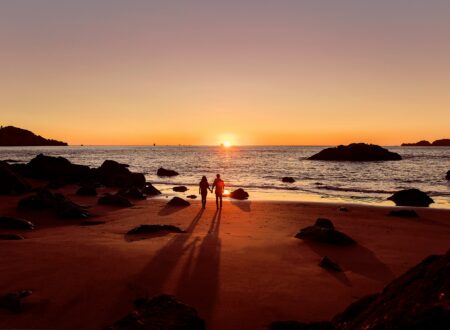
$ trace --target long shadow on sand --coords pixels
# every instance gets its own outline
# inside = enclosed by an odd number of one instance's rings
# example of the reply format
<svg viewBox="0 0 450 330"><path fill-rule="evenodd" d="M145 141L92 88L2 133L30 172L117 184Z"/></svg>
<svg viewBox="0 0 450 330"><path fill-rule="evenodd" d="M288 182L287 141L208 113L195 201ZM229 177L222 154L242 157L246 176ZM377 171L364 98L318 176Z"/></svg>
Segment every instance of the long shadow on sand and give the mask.
<svg viewBox="0 0 450 330"><path fill-rule="evenodd" d="M242 211L247 212L251 212L251 202L249 201L235 201L231 200L231 204L241 209Z"/></svg>
<svg viewBox="0 0 450 330"><path fill-rule="evenodd" d="M346 247L332 246L326 244L305 240L300 244L307 246L321 257L328 256L342 267L344 271L350 271L372 279L384 282L391 281L395 276L387 265L380 260L372 251L358 244ZM344 274L332 273L335 278L347 285L351 284Z"/></svg>
<svg viewBox="0 0 450 330"><path fill-rule="evenodd" d="M159 210L158 215L161 216L167 216L171 214L175 213L184 209L189 206L175 206L165 205L164 207Z"/></svg>

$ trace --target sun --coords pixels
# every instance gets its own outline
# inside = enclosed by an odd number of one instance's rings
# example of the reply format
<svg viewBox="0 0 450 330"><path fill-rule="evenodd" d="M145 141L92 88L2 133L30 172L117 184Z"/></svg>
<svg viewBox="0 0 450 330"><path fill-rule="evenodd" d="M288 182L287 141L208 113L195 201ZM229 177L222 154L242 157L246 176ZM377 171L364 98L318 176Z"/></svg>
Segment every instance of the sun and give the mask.
<svg viewBox="0 0 450 330"><path fill-rule="evenodd" d="M229 141L225 141L222 143L223 147L228 148L232 146L231 142Z"/></svg>

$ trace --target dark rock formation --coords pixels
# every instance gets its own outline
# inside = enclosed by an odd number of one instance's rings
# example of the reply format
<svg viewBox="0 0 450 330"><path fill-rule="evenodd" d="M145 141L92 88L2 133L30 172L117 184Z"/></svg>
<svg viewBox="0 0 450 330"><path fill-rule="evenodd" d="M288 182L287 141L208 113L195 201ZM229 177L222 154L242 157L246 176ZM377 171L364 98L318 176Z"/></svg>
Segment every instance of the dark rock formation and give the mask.
<svg viewBox="0 0 450 330"><path fill-rule="evenodd" d="M130 207L134 205L126 198L120 195L115 194L115 195L109 194L111 193L106 193L106 194L98 199L98 204L103 205L109 205L121 207Z"/></svg>
<svg viewBox="0 0 450 330"><path fill-rule="evenodd" d="M418 214L413 210L393 210L388 213L388 216L400 217L413 218L413 217L417 218L418 216Z"/></svg>
<svg viewBox="0 0 450 330"><path fill-rule="evenodd" d="M76 195L83 196L97 196L97 192L95 187L91 186L82 186L76 191Z"/></svg>
<svg viewBox="0 0 450 330"><path fill-rule="evenodd" d="M28 191L29 187L27 183L18 175L14 172L10 165L5 162L0 161L0 195L6 194L11 195L21 194Z"/></svg>
<svg viewBox="0 0 450 330"><path fill-rule="evenodd" d="M21 290L19 291L5 294L1 294L0 297L0 308L8 310L12 312L16 312L17 313L22 311L23 303L22 305L22 300L32 294L32 290Z"/></svg>
<svg viewBox="0 0 450 330"><path fill-rule="evenodd" d="M104 224L106 223L105 221L97 220L84 220L86 221L81 221L80 224L82 226L92 226Z"/></svg>
<svg viewBox="0 0 450 330"><path fill-rule="evenodd" d="M191 204L187 201L181 198L177 197L173 197L167 204L167 205L172 206L178 206L185 207L190 205Z"/></svg>
<svg viewBox="0 0 450 330"><path fill-rule="evenodd" d="M387 199L394 202L398 206L409 206L424 207L428 207L432 203L434 203L433 199L432 199L425 193L417 189L405 189L407 190L402 190L395 193Z"/></svg>
<svg viewBox="0 0 450 330"><path fill-rule="evenodd" d="M161 233L162 232L182 233L186 232L182 230L178 227L172 225L158 224L144 224L134 228L127 232L127 235L151 234Z"/></svg>
<svg viewBox="0 0 450 330"><path fill-rule="evenodd" d="M450 146L450 139L439 139L441 140L437 140L432 143L432 146Z"/></svg>
<svg viewBox="0 0 450 330"><path fill-rule="evenodd" d="M360 143L356 143L346 146L341 145L337 147L325 149L307 159L313 160L336 161L379 161L402 160L401 156L398 154L376 145Z"/></svg>
<svg viewBox="0 0 450 330"><path fill-rule="evenodd" d="M135 301L135 310L106 329L108 330L131 329L143 329L188 330L205 330L205 322L198 315L195 309L178 301L172 296L163 294L149 299L143 298Z"/></svg>
<svg viewBox="0 0 450 330"><path fill-rule="evenodd" d="M142 190L136 187L132 187L128 189L123 189L118 192L118 194L127 198L143 200L146 199L146 195L144 194Z"/></svg>
<svg viewBox="0 0 450 330"><path fill-rule="evenodd" d="M336 330L331 322L319 322L305 323L294 321L274 321L269 325L268 330Z"/></svg>
<svg viewBox="0 0 450 330"><path fill-rule="evenodd" d="M292 177L283 177L282 180L282 182L289 183L294 183L295 181L296 180Z"/></svg>
<svg viewBox="0 0 450 330"><path fill-rule="evenodd" d="M22 129L11 126L8 126L0 128L0 146L67 146L67 143L50 139L46 139L27 130Z"/></svg>
<svg viewBox="0 0 450 330"><path fill-rule="evenodd" d="M401 146L431 146L431 143L429 141L425 140L421 140L421 141L414 143L402 143Z"/></svg>
<svg viewBox="0 0 450 330"><path fill-rule="evenodd" d="M159 168L157 171L157 175L160 176L175 176L179 175L179 173L173 170L163 169L165 168Z"/></svg>
<svg viewBox="0 0 450 330"><path fill-rule="evenodd" d="M184 186L178 186L171 188L174 190L172 191L179 192L184 192L188 190L188 188Z"/></svg>
<svg viewBox="0 0 450 330"><path fill-rule="evenodd" d="M128 165L119 163L115 161L111 160L107 160L98 168L93 170L95 176L101 184L110 187L115 187L128 188L134 186L141 189L145 187L145 176L141 173L133 173L128 169Z"/></svg>
<svg viewBox="0 0 450 330"><path fill-rule="evenodd" d="M449 170L446 175L446 179L449 180L450 180L450 170Z"/></svg>
<svg viewBox="0 0 450 330"><path fill-rule="evenodd" d="M23 240L24 238L24 237L18 234L0 234L0 240Z"/></svg>
<svg viewBox="0 0 450 330"><path fill-rule="evenodd" d="M330 258L326 256L322 258L323 259L319 262L319 266L326 269L338 272L341 272L342 270L340 266L335 262L330 259Z"/></svg>
<svg viewBox="0 0 450 330"><path fill-rule="evenodd" d="M1 216L0 219L0 228L3 229L13 229L26 230L30 230L34 229L34 224L29 221L22 219L18 218Z"/></svg>
<svg viewBox="0 0 450 330"><path fill-rule="evenodd" d="M230 197L234 199L243 200L248 199L249 197L249 195L244 189L240 188L230 193Z"/></svg>
<svg viewBox="0 0 450 330"><path fill-rule="evenodd" d="M334 226L329 219L318 219L315 225L306 227L300 230L294 237L304 240L309 240L342 246L351 245L356 243L352 238L341 232L334 229Z"/></svg>
<svg viewBox="0 0 450 330"><path fill-rule="evenodd" d="M143 193L147 195L148 196L153 196L160 195L161 193L159 190L154 187L151 183L147 182L145 187L143 189Z"/></svg>
<svg viewBox="0 0 450 330"><path fill-rule="evenodd" d="M185 197L187 197L187 198L191 199L195 199L198 197L195 195L189 195Z"/></svg>

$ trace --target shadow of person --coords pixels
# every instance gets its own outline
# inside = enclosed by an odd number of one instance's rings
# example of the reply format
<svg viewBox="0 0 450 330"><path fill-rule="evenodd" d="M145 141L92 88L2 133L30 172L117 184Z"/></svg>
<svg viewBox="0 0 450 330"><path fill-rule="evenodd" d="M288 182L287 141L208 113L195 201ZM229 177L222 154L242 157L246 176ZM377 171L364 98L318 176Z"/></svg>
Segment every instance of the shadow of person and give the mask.
<svg viewBox="0 0 450 330"><path fill-rule="evenodd" d="M165 205L164 207L159 210L158 215L161 216L167 216L171 214L175 213L184 209L189 206L177 206Z"/></svg>
<svg viewBox="0 0 450 330"><path fill-rule="evenodd" d="M372 251L358 244L352 246L338 247L308 240L304 240L301 244L307 246L321 257L327 256L340 265L344 271L350 271L372 279L384 282L391 281L395 276L387 265L380 260ZM346 284L345 279L336 274L334 274L336 278Z"/></svg>
<svg viewBox="0 0 450 330"><path fill-rule="evenodd" d="M207 326L211 324L219 288L219 277L220 261L221 241L219 235L221 216L221 210L217 210L212 219L208 233L203 239L198 247L197 257L187 261L180 277L175 295L183 301L191 302L195 301L195 305L202 317L206 319Z"/></svg>
<svg viewBox="0 0 450 330"><path fill-rule="evenodd" d="M241 209L242 211L247 212L251 212L251 202L249 201L237 201L231 200L231 204Z"/></svg>

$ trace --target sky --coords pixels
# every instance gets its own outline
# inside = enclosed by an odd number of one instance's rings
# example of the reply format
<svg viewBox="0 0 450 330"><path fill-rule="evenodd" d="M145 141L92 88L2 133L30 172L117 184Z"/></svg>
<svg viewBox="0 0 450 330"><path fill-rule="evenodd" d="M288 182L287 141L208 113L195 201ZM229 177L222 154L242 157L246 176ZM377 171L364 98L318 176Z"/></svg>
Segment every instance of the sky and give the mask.
<svg viewBox="0 0 450 330"><path fill-rule="evenodd" d="M310 0L229 0L225 1L173 0L152 1L148 0L0 0L0 124L29 129L41 135L75 144L125 145L168 144L199 144L214 145L227 140L234 144L261 145L329 145L363 142L391 145L427 139L450 138L450 0Z"/></svg>

